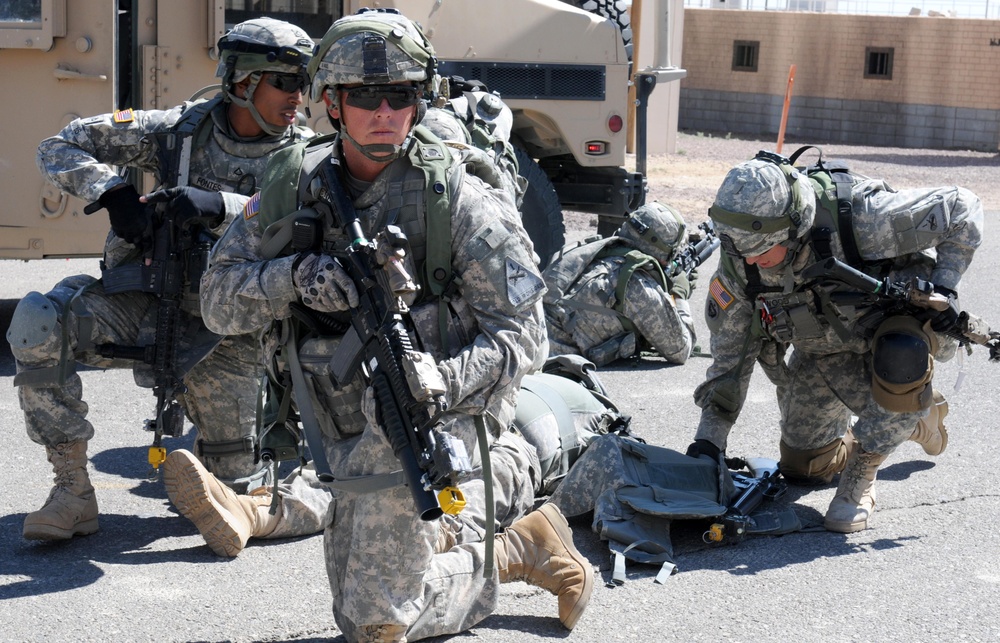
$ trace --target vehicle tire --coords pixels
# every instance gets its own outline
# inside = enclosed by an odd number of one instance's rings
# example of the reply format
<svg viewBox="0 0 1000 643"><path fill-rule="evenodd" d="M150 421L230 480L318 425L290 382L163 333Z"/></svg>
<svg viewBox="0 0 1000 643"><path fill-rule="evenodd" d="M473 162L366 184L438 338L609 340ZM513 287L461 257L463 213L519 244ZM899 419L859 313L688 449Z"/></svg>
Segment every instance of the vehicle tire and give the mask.
<svg viewBox="0 0 1000 643"><path fill-rule="evenodd" d="M544 268L555 253L563 247L565 240L565 228L562 212L562 208L555 190L547 175L527 153L520 148L514 147L520 174L529 182L520 207L522 222L540 259L540 267Z"/></svg>
<svg viewBox="0 0 1000 643"><path fill-rule="evenodd" d="M633 37L627 3L623 0L562 0L567 3L587 11L611 20L617 25L622 36L628 59L633 60Z"/></svg>

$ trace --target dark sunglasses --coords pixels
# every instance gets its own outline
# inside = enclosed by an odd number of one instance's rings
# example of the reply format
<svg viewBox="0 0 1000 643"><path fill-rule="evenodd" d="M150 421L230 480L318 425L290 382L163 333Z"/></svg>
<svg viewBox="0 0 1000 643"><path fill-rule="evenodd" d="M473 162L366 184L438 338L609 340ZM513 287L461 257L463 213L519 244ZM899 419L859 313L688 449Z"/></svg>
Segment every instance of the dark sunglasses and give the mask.
<svg viewBox="0 0 1000 643"><path fill-rule="evenodd" d="M287 93L304 92L308 85L307 79L303 76L299 74L281 73L268 72L264 75L264 79L267 83L281 91Z"/></svg>
<svg viewBox="0 0 1000 643"><path fill-rule="evenodd" d="M390 107L394 110L400 110L417 104L420 99L420 91L415 87L400 85L375 85L371 86L364 86L347 89L345 100L347 105L369 111L373 111L379 108L383 100L387 100Z"/></svg>

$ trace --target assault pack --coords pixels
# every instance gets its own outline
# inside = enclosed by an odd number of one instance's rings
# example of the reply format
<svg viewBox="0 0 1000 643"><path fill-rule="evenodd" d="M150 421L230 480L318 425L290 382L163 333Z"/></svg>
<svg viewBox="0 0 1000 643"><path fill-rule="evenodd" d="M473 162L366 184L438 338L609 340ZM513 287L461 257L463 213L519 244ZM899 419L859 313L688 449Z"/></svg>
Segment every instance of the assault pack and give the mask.
<svg viewBox="0 0 1000 643"><path fill-rule="evenodd" d="M579 516L593 510L592 530L608 543L614 566L612 580L619 584L626 582L626 561L660 566L655 582L662 583L677 570L671 536L671 526L678 521L701 532L704 543L736 543L749 535L779 535L800 530L803 526L792 508L775 508L765 503L780 496L786 490L775 460L694 457L663 447L651 445L632 435L609 434L595 439L551 498L567 516Z"/></svg>
<svg viewBox="0 0 1000 643"><path fill-rule="evenodd" d="M543 305L556 309L567 307L602 314L616 314L626 332L639 336L633 323L624 314L627 284L637 270L644 271L656 280L666 292L669 288L669 283L663 269L655 258L632 247L616 236L604 238L591 237L565 247L554 256L542 275L548 289L543 299ZM615 288L615 305L611 308L580 302L568 297L568 293L592 262L608 257L622 257L623 261Z"/></svg>

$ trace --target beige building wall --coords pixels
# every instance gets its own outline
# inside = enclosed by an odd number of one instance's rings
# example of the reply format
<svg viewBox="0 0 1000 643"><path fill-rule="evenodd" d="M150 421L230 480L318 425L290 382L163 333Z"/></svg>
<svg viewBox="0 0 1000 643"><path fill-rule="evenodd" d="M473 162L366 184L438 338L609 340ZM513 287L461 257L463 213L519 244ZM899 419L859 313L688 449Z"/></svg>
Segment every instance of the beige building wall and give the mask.
<svg viewBox="0 0 1000 643"><path fill-rule="evenodd" d="M976 144L996 150L998 124L996 113L1000 106L1000 21L932 17L901 17L699 9L685 10L683 65L689 73L681 83L681 127L686 130L686 110L704 108L683 98L731 95L734 102L749 100L759 105L777 102L779 118L790 65L797 65L788 130L793 133L792 120L798 118L798 129L813 133L805 118L817 120L840 141L853 125L863 124L864 113L906 115L908 126L938 128L942 147L967 143L971 136L961 130L949 139L944 122L952 118L956 129L983 130ZM893 48L892 79L865 79L867 47ZM760 42L758 72L732 71L733 45L738 40ZM835 107L840 100L845 110L840 127L832 127L834 118L826 111ZM778 121L769 129L763 118L759 124L767 135L777 131ZM819 107L825 111L818 117L808 112ZM896 137L907 137L904 131L896 131Z"/></svg>

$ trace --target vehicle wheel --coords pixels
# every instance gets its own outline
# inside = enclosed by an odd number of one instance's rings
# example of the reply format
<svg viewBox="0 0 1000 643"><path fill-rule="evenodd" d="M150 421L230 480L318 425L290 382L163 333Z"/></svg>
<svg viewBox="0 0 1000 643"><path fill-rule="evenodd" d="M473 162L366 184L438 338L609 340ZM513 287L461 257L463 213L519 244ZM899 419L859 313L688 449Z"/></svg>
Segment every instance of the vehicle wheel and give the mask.
<svg viewBox="0 0 1000 643"><path fill-rule="evenodd" d="M633 54L632 31L627 3L623 0L562 0L567 3L587 11L611 20L617 25L622 36L628 59L632 60Z"/></svg>
<svg viewBox="0 0 1000 643"><path fill-rule="evenodd" d="M521 209L522 222L540 259L540 267L544 268L555 253L562 248L565 241L565 229L562 212L562 208L555 190L547 175L527 153L520 148L514 147L520 175L528 181L528 186L523 198Z"/></svg>

